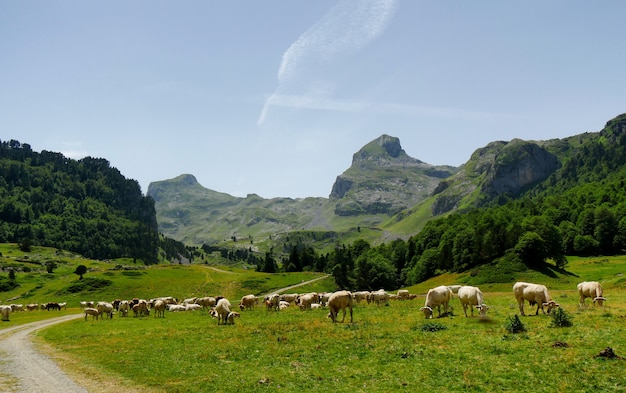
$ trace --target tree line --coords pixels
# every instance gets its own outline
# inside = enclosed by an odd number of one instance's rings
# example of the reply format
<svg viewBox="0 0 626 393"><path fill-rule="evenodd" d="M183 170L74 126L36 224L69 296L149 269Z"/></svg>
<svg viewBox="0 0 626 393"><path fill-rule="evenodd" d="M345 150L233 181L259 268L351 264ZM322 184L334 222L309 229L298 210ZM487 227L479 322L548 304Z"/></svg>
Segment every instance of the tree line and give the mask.
<svg viewBox="0 0 626 393"><path fill-rule="evenodd" d="M39 153L32 150L29 144L23 144L16 140L0 142L0 242L13 242L54 247L79 253L89 258L100 259L131 257L141 260L148 264L156 263L159 243L154 202L151 198L143 196L137 181L126 178L105 159L88 157L78 160L69 159L61 154L47 151Z"/></svg>

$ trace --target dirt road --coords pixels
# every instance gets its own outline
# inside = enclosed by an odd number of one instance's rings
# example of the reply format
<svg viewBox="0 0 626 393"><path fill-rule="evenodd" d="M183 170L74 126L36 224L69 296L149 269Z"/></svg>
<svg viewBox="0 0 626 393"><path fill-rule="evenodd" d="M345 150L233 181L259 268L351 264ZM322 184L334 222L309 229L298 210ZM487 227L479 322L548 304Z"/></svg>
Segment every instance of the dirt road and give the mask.
<svg viewBox="0 0 626 393"><path fill-rule="evenodd" d="M78 384L59 368L56 363L47 356L37 351L31 342L30 335L36 331L55 324L84 317L82 313L29 323L0 330L0 392L13 393L88 393L92 391L119 391L119 387L109 386L111 390L87 383L88 389ZM326 278L328 276L323 276L284 288L274 292L282 292ZM121 388L128 392L128 388Z"/></svg>
<svg viewBox="0 0 626 393"><path fill-rule="evenodd" d="M0 330L0 391L4 392L25 393L45 392L50 393L89 393L86 389L78 385L71 379L49 358L34 349L29 337L34 331L62 322L83 317L82 313L30 323Z"/></svg>

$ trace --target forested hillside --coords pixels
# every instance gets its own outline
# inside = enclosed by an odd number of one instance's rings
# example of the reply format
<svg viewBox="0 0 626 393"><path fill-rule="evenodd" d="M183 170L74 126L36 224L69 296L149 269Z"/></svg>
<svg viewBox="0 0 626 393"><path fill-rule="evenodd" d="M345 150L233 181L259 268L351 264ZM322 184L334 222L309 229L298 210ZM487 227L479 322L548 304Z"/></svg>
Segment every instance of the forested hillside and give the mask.
<svg viewBox="0 0 626 393"><path fill-rule="evenodd" d="M504 282L513 280L515 272L530 268L545 271L566 268L566 255L606 255L623 254L626 250L626 192L624 186L626 175L626 115L621 115L607 123L602 132L571 137L563 142L572 146L560 154L560 166L547 179L516 195L498 195L482 207L469 208L429 221L419 233L406 241L399 239L376 247L364 241L358 241L350 245L338 245L330 254L311 257L311 250L303 243L297 242L289 246L306 253L310 265L303 268L322 269L333 274L340 287L355 289L397 288L417 283L444 272L471 272L467 283ZM303 264L297 251L292 251L285 265L293 268Z"/></svg>
<svg viewBox="0 0 626 393"><path fill-rule="evenodd" d="M61 154L47 151L34 152L28 144L11 140L0 142L0 242L16 242L27 248L31 245L50 246L79 253L89 258L100 259L127 257L139 259L148 264L157 262L159 240L153 199L143 196L137 181L127 179L105 159L87 157L80 160L69 159Z"/></svg>

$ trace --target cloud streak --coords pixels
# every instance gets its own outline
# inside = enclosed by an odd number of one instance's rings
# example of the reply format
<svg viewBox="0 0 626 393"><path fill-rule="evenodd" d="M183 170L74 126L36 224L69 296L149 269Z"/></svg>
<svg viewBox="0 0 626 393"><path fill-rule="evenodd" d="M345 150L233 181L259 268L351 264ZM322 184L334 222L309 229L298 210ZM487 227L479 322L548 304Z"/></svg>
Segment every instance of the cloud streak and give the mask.
<svg viewBox="0 0 626 393"><path fill-rule="evenodd" d="M276 107L281 107L297 109L320 110L342 112L361 112L376 113L381 115L426 116L444 118L455 118L496 119L507 118L511 116L501 114L469 110L457 108L446 108L430 106L412 105L394 103L376 102L361 100L349 100L332 98L325 96L304 95L290 94L280 94L276 93L272 95L270 105Z"/></svg>
<svg viewBox="0 0 626 393"><path fill-rule="evenodd" d="M259 126L264 122L270 107L280 103L281 98L279 94L302 73L312 65L330 64L339 57L362 48L381 35L391 19L396 8L396 0L386 0L364 1L344 0L337 4L321 19L301 35L283 54L277 75L278 85L274 93L266 99L257 123Z"/></svg>

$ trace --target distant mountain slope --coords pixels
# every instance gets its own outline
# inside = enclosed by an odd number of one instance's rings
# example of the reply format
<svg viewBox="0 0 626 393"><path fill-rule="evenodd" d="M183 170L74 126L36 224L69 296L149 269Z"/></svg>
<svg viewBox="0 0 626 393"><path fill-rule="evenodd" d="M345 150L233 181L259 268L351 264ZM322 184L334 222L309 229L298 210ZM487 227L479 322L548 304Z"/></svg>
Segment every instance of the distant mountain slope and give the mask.
<svg viewBox="0 0 626 393"><path fill-rule="evenodd" d="M266 200L255 195L239 198L205 189L187 176L151 184L148 194L155 197L159 229L168 236L181 241L210 244L232 238L270 239L269 247L295 239L303 240L302 233L295 237L295 232L308 232L309 244L323 239L327 248L330 241L341 242L362 239L376 242L409 237L418 233L425 223L441 215L502 203L544 190L560 192L588 181L601 181L620 169L625 158L620 155L620 146L626 143L626 115L620 115L608 122L602 131L543 141L527 141L519 139L492 142L474 152L467 162L459 168L429 165L407 155L397 138L385 134L370 142L354 154L351 166L335 180L329 198L310 198L302 199L278 198ZM310 233L320 232L319 236Z"/></svg>
<svg viewBox="0 0 626 393"><path fill-rule="evenodd" d="M193 175L185 174L172 179L154 182L149 185L147 195L153 198L157 207L157 218L160 231L165 235L190 244L212 244L233 238L247 237L254 241L276 234L304 228L314 222L328 200L324 198L310 198L300 199L282 198L264 199L253 193L244 198L236 197L208 189L199 184Z"/></svg>
<svg viewBox="0 0 626 393"><path fill-rule="evenodd" d="M383 135L366 145L354 155L351 167L338 177L333 187L329 198L310 198L300 199L282 198L264 199L254 194L239 198L207 189L200 185L192 175L182 175L177 178L150 183L147 194L155 200L159 230L166 235L180 241L196 244L212 244L233 238L248 237L255 242L276 235L300 230L343 231L349 228L376 227L393 215L427 198L441 180L455 172L457 168L446 166L433 166L408 156L402 148L398 138Z"/></svg>

